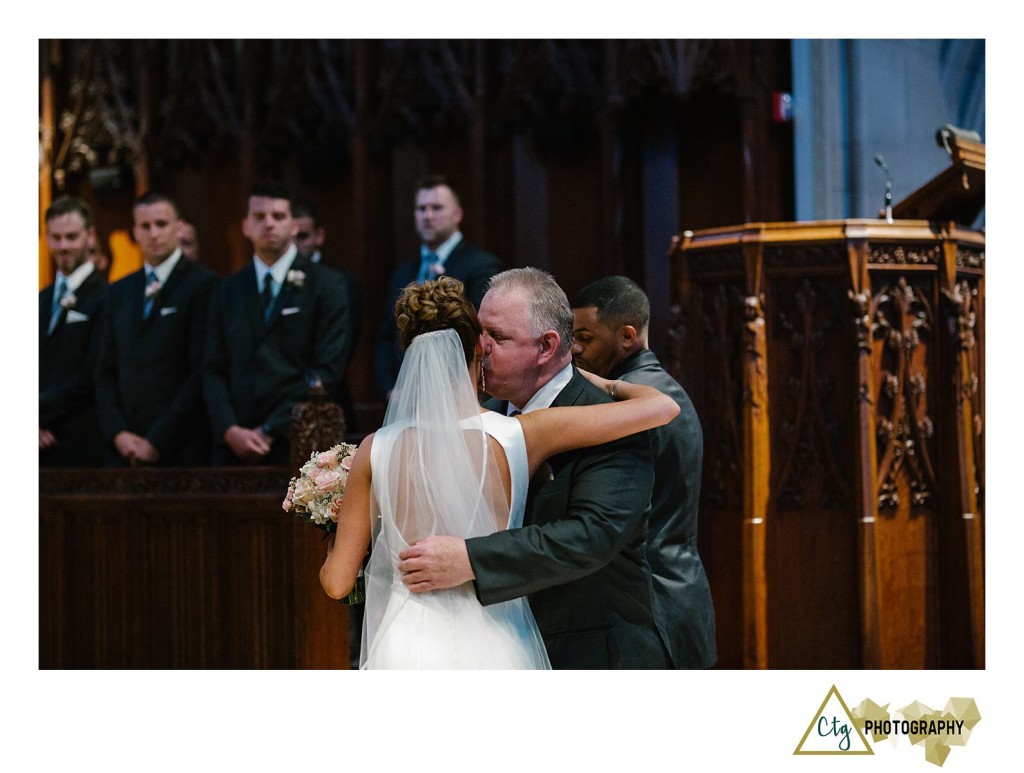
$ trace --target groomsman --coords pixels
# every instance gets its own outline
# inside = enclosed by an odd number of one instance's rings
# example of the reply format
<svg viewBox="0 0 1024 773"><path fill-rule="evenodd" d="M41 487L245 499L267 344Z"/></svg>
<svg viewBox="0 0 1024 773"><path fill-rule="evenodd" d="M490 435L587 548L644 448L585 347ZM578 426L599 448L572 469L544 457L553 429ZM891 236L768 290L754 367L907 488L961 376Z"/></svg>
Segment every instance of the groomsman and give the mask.
<svg viewBox="0 0 1024 773"><path fill-rule="evenodd" d="M99 362L96 373L97 414L107 443L108 465L160 464L167 466L196 466L210 463L210 432L201 395L201 372L209 298L217 276L206 267L185 259L179 246L180 222L177 205L168 196L153 192L138 198L133 206L134 236L144 257L144 267L113 284L100 330Z"/></svg>
<svg viewBox="0 0 1024 773"><path fill-rule="evenodd" d="M680 407L680 414L668 424L650 431L654 461L654 482L646 554L652 577L652 601L656 622L667 643L676 668L709 668L716 662L716 621L708 579L697 548L698 507L702 471L703 437L700 420L689 397L681 385L666 372L647 344L650 313L649 300L641 287L625 276L605 277L583 288L573 300L574 326L573 356L576 365L608 379L650 385L674 399Z"/></svg>
<svg viewBox="0 0 1024 773"><path fill-rule="evenodd" d="M339 273L301 257L293 241L297 231L291 208L291 194L276 184L262 184L252 188L241 230L254 246L253 262L220 282L212 295L202 381L204 398L213 427L215 464L252 463L282 465L289 464L290 423L293 407L307 397L311 381L320 380L328 394L336 393L352 348L352 323L345 288Z"/></svg>
<svg viewBox="0 0 1024 773"><path fill-rule="evenodd" d="M463 212L457 192L444 176L435 174L421 178L417 183L414 208L415 227L422 241L418 256L397 266L390 278L384 308L384 319L378 333L375 349L375 369L378 386L385 395L391 395L403 358L394 317L394 306L401 292L409 283L434 279L443 274L463 281L466 297L478 308L491 277L501 271L501 264L497 257L483 249L467 242L460 230Z"/></svg>
<svg viewBox="0 0 1024 773"><path fill-rule="evenodd" d="M108 284L89 258L89 241L94 235L91 208L81 199L65 196L54 201L45 213L47 246L57 269L55 283L39 293L39 402L40 466L100 466L103 458L103 440L96 420L92 380L96 349L95 331L106 299Z"/></svg>

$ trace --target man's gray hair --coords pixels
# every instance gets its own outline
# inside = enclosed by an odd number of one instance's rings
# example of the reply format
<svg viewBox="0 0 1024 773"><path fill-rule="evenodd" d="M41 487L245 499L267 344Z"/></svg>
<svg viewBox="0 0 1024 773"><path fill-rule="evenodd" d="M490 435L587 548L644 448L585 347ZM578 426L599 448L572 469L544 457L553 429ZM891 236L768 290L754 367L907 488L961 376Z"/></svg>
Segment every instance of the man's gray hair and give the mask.
<svg viewBox="0 0 1024 773"><path fill-rule="evenodd" d="M559 355L565 355L570 352L573 339L574 316L565 292L559 286L552 275L545 271L531 267L510 269L495 275L489 281L488 290L497 292L520 291L526 296L529 302L529 314L532 334L538 337L548 330L554 330L560 336Z"/></svg>

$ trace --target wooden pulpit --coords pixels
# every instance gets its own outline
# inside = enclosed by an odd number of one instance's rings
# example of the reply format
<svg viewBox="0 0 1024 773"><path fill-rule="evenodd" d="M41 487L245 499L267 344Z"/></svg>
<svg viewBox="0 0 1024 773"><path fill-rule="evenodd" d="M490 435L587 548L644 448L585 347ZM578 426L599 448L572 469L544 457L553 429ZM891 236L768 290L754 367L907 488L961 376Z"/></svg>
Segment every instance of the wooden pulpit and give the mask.
<svg viewBox="0 0 1024 773"><path fill-rule="evenodd" d="M691 395L703 424L705 443L699 546L709 575L717 615L720 668L984 668L984 654L984 233L968 227L984 206L984 146L972 143L953 154L953 166L893 208L894 219L750 224L682 233L672 244L672 315L666 364Z"/></svg>

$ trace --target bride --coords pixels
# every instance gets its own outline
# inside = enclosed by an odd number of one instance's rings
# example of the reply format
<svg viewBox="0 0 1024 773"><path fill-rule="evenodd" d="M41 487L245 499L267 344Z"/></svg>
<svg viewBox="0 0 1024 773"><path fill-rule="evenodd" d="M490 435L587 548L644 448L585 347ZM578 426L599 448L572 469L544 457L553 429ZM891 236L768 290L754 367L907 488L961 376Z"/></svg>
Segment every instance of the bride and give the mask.
<svg viewBox="0 0 1024 773"><path fill-rule="evenodd" d="M397 570L399 552L426 536L444 534L472 537L521 526L529 482L548 457L568 450L604 443L667 423L679 413L675 401L651 387L583 375L620 402L589 406L548 408L513 418L481 409L474 385L482 385L480 323L458 280L445 276L406 288L394 309L405 356L381 429L362 440L350 472L335 536L320 572L321 583L329 596L340 599L351 591L368 546L373 542L367 570L361 668L550 668L543 642L525 597L482 607L470 582L448 590L412 594L406 589Z"/></svg>

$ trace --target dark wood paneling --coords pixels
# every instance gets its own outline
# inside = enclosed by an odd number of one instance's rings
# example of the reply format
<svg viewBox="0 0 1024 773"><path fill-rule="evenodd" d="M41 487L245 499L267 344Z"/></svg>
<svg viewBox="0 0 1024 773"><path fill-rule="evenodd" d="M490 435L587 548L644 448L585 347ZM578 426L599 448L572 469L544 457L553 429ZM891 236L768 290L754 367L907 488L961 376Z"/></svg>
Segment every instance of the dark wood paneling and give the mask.
<svg viewBox="0 0 1024 773"><path fill-rule="evenodd" d="M252 469L85 471L40 471L40 668L194 669L344 668L348 665L346 608L324 595L317 578L325 553L320 531L281 511L280 504L290 476L281 468Z"/></svg>

